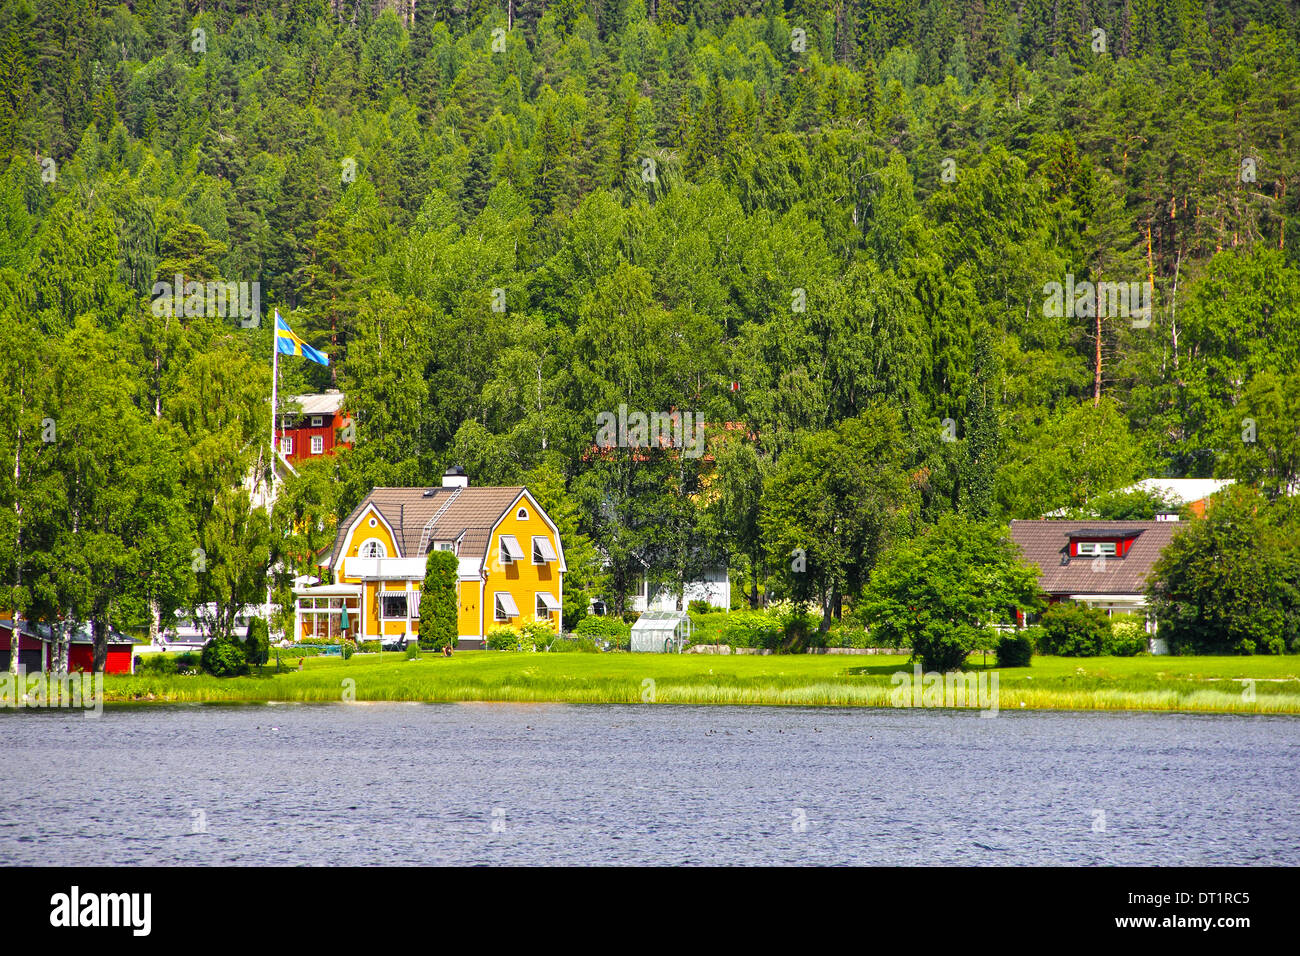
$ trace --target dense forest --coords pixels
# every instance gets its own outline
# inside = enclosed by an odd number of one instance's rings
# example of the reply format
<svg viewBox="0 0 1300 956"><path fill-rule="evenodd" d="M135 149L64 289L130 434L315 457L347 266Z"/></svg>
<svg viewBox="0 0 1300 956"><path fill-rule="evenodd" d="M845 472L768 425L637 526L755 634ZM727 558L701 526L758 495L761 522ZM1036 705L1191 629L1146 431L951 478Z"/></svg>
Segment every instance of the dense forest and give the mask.
<svg viewBox="0 0 1300 956"><path fill-rule="evenodd" d="M506 0L505 4L323 0L147 0L114 6L89 0L2 0L0 53L0 601L24 614L127 627L178 607L216 601L228 630L237 604L262 600L268 568L277 568L279 599L371 486L437 484L445 467L462 464L475 484L528 484L560 525L568 554L566 623L599 594L620 610L643 568L670 586L724 559L749 598L794 594L833 612L860 591L882 551L955 513L995 521L1080 508L1144 475L1234 477L1282 499L1300 483L1300 23L1296 0L922 0L748 0ZM355 420L355 449L304 467L281 487L272 517L250 505L250 476L268 472L273 311L332 362L281 361L280 396L339 387ZM705 424L704 449L604 447L596 422L620 409L689 414ZM258 317L159 307L159 287L192 283L257 283Z"/></svg>

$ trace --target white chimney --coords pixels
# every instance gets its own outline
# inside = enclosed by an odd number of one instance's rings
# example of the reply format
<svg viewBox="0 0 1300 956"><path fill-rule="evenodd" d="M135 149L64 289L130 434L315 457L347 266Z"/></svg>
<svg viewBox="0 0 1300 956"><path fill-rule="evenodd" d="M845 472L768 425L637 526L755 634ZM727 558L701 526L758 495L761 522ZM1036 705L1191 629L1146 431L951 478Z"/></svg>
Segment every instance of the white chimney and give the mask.
<svg viewBox="0 0 1300 956"><path fill-rule="evenodd" d="M462 466L457 465L447 469L443 476L442 487L458 487L463 488L469 486L469 480Z"/></svg>

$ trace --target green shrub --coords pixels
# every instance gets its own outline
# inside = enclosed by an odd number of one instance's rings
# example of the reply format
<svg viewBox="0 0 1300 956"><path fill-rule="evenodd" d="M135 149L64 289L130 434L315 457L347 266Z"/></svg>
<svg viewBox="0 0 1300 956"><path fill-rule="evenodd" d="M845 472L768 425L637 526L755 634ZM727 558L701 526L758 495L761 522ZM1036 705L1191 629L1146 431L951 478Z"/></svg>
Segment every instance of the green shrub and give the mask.
<svg viewBox="0 0 1300 956"><path fill-rule="evenodd" d="M243 640L228 636L223 636L209 641L203 648L200 660L202 669L207 673L217 677L230 677L248 674L249 667Z"/></svg>
<svg viewBox="0 0 1300 956"><path fill-rule="evenodd" d="M142 655L140 664L136 668L136 675L174 675L178 673L179 667L177 657L164 653L155 653L147 655Z"/></svg>
<svg viewBox="0 0 1300 956"><path fill-rule="evenodd" d="M267 623L262 617L253 617L249 622L244 642L246 660L250 666L262 666L268 662L270 643Z"/></svg>
<svg viewBox="0 0 1300 956"><path fill-rule="evenodd" d="M341 649L341 655L344 660L349 660L356 650L356 643L350 640L346 640L342 642Z"/></svg>
<svg viewBox="0 0 1300 956"><path fill-rule="evenodd" d="M1026 627L1022 629L1022 633L1030 639L1035 654L1043 654L1047 653L1046 644L1046 633L1044 629L1041 625L1035 624Z"/></svg>
<svg viewBox="0 0 1300 956"><path fill-rule="evenodd" d="M372 653L379 653L382 649L382 643L378 640L360 642L356 646L357 652Z"/></svg>
<svg viewBox="0 0 1300 956"><path fill-rule="evenodd" d="M1031 661L1034 651L1035 643L1033 638L1024 631L1018 631L1010 634L1004 634L999 640L996 648L997 666L1002 667L1024 667L1031 666Z"/></svg>
<svg viewBox="0 0 1300 956"><path fill-rule="evenodd" d="M1147 637L1144 620L1139 615L1117 615L1111 619L1111 638L1106 652L1111 655L1124 657L1134 656L1147 650Z"/></svg>
<svg viewBox="0 0 1300 956"><path fill-rule="evenodd" d="M721 609L714 608L705 600L698 599L689 601L687 611L699 614L707 614Z"/></svg>
<svg viewBox="0 0 1300 956"><path fill-rule="evenodd" d="M522 635L518 628L508 625L497 625L490 629L486 637L486 646L490 649L496 650L515 651L522 649Z"/></svg>
<svg viewBox="0 0 1300 956"><path fill-rule="evenodd" d="M627 649L630 644L630 626L616 617L589 615L581 620L573 632L577 637L589 639L597 644L607 643L616 648Z"/></svg>
<svg viewBox="0 0 1300 956"><path fill-rule="evenodd" d="M1111 621L1104 611L1073 602L1061 602L1052 605L1042 614L1041 624L1045 632L1044 640L1040 647L1041 652L1055 655L1076 657L1099 656L1108 652L1111 645Z"/></svg>
<svg viewBox="0 0 1300 956"><path fill-rule="evenodd" d="M419 617L419 643L423 648L440 650L446 646L456 647L458 642L457 601L458 560L453 552L444 550L429 551L426 561L426 573L422 587Z"/></svg>
<svg viewBox="0 0 1300 956"><path fill-rule="evenodd" d="M953 625L946 622L934 621L920 631L913 634L913 657L921 662L924 670L942 673L962 669L970 652L981 648L994 646L996 642L994 631L968 624Z"/></svg>
<svg viewBox="0 0 1300 956"><path fill-rule="evenodd" d="M406 647L405 654L405 658L408 660L419 660L421 656L421 648L418 642L413 642Z"/></svg>
<svg viewBox="0 0 1300 956"><path fill-rule="evenodd" d="M721 642L734 647L775 649L780 645L785 633L783 625L777 618L765 611L759 610L742 610L730 612L722 626L719 636Z"/></svg>

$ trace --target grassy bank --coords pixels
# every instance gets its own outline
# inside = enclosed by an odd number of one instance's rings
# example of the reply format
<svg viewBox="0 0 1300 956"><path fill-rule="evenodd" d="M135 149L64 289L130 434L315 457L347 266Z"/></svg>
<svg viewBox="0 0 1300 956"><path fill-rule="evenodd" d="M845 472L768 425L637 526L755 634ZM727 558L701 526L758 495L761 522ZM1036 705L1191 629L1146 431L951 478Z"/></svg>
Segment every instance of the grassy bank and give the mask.
<svg viewBox="0 0 1300 956"><path fill-rule="evenodd" d="M222 702L457 701L642 703L652 696L655 703L827 706L898 706L901 695L891 676L912 667L904 656L852 657L833 655L715 656L710 655L548 654L460 652L450 659L434 654L409 662L397 654L305 659L304 669L229 679L200 676L109 676L105 685L107 702ZM996 668L972 656L971 670L998 674L1001 709L1193 711L1255 713L1300 713L1300 657L1233 657L1035 658L1031 668ZM1252 696L1242 679L1254 680Z"/></svg>

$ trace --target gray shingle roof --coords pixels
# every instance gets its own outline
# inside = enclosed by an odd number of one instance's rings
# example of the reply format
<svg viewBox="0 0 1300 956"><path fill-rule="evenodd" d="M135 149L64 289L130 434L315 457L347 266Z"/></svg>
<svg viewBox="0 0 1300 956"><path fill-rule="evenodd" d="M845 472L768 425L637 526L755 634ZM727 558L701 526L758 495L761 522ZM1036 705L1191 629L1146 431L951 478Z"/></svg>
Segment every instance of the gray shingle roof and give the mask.
<svg viewBox="0 0 1300 956"><path fill-rule="evenodd" d="M340 531L330 555L330 565L336 564L347 532L362 512L373 504L393 529L403 557L418 557L426 526L434 517L438 518L430 530L428 542L454 541L463 536L458 554L462 558L484 556L492 529L524 490L521 486L483 487L406 488L378 487L366 496L340 526ZM430 490L434 493L426 497L425 492Z"/></svg>
<svg viewBox="0 0 1300 956"><path fill-rule="evenodd" d="M1011 538L1019 547L1025 559L1040 569L1039 581L1044 590L1053 594L1144 594L1153 566L1181 526L1181 522L1133 521L1093 521L1040 520L1013 520L1010 525ZM1125 557L1107 556L1103 562L1091 557L1068 557L1069 534L1080 532L1099 534L1114 533L1117 538L1139 532Z"/></svg>

